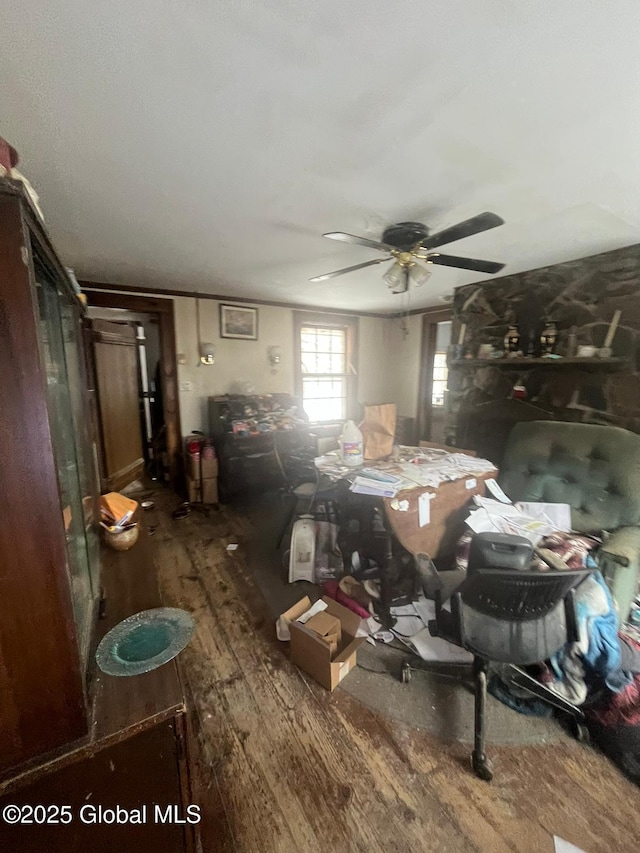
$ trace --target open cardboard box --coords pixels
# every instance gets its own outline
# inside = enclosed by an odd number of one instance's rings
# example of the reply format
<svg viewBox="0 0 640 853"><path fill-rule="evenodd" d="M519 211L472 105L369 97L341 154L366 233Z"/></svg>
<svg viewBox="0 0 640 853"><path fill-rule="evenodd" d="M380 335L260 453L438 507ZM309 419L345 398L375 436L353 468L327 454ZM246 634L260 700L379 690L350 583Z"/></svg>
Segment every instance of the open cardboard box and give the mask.
<svg viewBox="0 0 640 853"><path fill-rule="evenodd" d="M341 636L336 653L332 657L329 645L314 632L296 620L311 607L311 600L305 596L281 616L288 623L291 637L290 648L290 656L293 663L306 672L328 690L333 691L356 664L356 651L366 638L355 638L361 621L359 616L328 597L322 597L327 606L324 612L339 619L341 629Z"/></svg>

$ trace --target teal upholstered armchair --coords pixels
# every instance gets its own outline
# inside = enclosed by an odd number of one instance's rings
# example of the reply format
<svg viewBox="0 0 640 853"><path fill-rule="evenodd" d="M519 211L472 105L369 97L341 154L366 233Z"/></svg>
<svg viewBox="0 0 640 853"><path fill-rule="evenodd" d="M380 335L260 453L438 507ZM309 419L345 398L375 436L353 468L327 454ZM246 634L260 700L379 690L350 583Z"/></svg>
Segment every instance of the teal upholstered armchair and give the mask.
<svg viewBox="0 0 640 853"><path fill-rule="evenodd" d="M584 533L604 534L605 541L598 553L599 566L616 601L621 619L627 619L636 590L640 563L640 435L615 427L547 421L532 421L516 425L510 434L500 473L500 484L512 501L537 501L567 503L571 506L573 530Z"/></svg>

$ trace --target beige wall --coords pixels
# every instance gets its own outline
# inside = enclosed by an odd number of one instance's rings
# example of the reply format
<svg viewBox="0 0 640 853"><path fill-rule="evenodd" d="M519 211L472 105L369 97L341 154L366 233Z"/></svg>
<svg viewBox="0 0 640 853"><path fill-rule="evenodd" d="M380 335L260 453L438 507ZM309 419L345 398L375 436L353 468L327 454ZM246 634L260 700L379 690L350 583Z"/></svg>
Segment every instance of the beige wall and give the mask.
<svg viewBox="0 0 640 853"><path fill-rule="evenodd" d="M385 366L384 389L388 402L396 402L398 415L416 418L418 401L422 330L422 315L414 315L407 318L391 318L384 321L385 327L384 334ZM408 334L403 330L408 329Z"/></svg>
<svg viewBox="0 0 640 853"><path fill-rule="evenodd" d="M199 300L201 339L216 346L215 364L211 366L200 365L199 358L195 299L188 297L165 297L174 299L181 426L184 436L195 429L206 431L208 427L207 400L209 396L228 393L238 383L250 383L258 393L294 392L294 368L293 309L258 305L258 341L225 340L219 337L219 301L207 299ZM410 335L404 338L399 320L367 317L359 317L358 403L396 402L401 415L416 416L421 333L421 316L408 317ZM278 344L282 349L282 361L274 373L268 360L268 348Z"/></svg>
<svg viewBox="0 0 640 853"><path fill-rule="evenodd" d="M185 435L194 429L206 430L208 422L207 401L208 396L230 393L239 383L248 383L259 393L284 392L292 393L294 388L293 357L293 317L290 309L258 305L258 341L224 339L219 336L219 302L212 300L200 300L200 325L202 341L213 343L216 347L215 364L210 366L201 365L199 359L195 299L177 296L174 300L182 430ZM268 348L278 344L282 349L282 361L273 371L268 359Z"/></svg>
<svg viewBox="0 0 640 853"><path fill-rule="evenodd" d="M211 366L198 366L197 335L195 300L191 298L176 297L174 301L176 318L176 341L182 430L185 435L193 429L206 430L208 422L207 407L207 396L229 393L237 383L250 383L258 393L294 392L294 322L292 309L260 305L259 310L258 341L242 341L219 338L219 303L213 300L200 300L200 320L202 340L214 342L216 349L215 364ZM358 402L379 402L385 399L387 392L385 355L380 346L387 320L363 317L359 320ZM278 344L282 349L282 361L274 373L268 361L268 348ZM185 383L191 383L190 391Z"/></svg>

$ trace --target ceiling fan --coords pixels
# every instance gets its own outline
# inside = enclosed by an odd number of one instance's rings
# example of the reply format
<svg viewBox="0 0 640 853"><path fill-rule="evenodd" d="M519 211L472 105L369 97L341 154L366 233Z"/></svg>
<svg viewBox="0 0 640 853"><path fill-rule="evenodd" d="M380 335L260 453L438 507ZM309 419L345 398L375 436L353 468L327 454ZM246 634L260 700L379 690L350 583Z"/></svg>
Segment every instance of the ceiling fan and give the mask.
<svg viewBox="0 0 640 853"><path fill-rule="evenodd" d="M432 272L423 264L437 264L491 274L499 272L505 264L456 256L431 251L438 247L491 229L504 224L504 220L492 212L485 212L431 235L427 226L417 222L404 222L389 226L384 231L381 242L341 232L330 232L322 236L332 239L365 246L385 252L386 256L311 278L311 282L319 282L376 264L396 260L383 278L394 293L402 293L407 291L410 283L419 286L427 281Z"/></svg>

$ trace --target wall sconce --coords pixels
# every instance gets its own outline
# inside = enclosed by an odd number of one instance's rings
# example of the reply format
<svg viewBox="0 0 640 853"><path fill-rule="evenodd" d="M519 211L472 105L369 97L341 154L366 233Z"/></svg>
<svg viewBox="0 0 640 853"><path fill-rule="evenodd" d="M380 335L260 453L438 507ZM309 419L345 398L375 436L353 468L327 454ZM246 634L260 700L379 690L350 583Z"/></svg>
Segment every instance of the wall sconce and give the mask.
<svg viewBox="0 0 640 853"><path fill-rule="evenodd" d="M271 365L272 369L272 373L277 373L277 367L280 363L282 358L282 350L280 346L275 345L268 348L268 360Z"/></svg>
<svg viewBox="0 0 640 853"><path fill-rule="evenodd" d="M212 342L202 342L200 320L199 300L196 296L195 304L196 312L196 328L199 352L200 359L197 366L204 365L213 365L215 361L215 347Z"/></svg>
<svg viewBox="0 0 640 853"><path fill-rule="evenodd" d="M206 365L210 365L214 364L215 360L215 346L211 343L200 343L200 363Z"/></svg>

